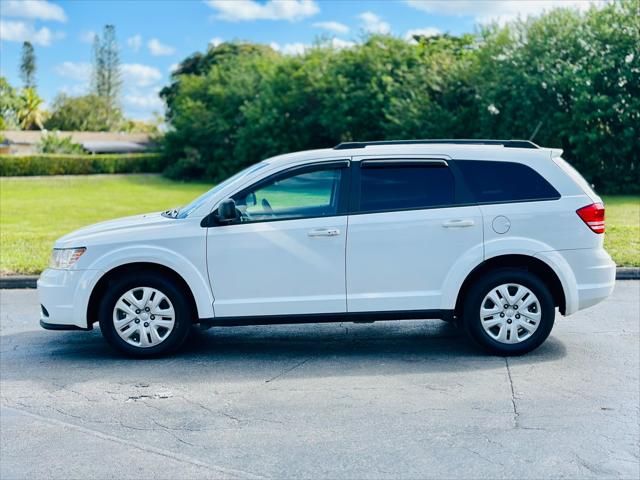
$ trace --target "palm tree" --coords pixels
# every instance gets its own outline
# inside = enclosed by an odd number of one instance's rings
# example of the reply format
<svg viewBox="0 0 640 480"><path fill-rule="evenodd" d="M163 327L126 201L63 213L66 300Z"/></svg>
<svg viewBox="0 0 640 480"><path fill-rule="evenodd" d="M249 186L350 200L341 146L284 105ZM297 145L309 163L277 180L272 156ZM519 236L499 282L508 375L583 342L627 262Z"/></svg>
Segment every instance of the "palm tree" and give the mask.
<svg viewBox="0 0 640 480"><path fill-rule="evenodd" d="M43 129L43 112L39 109L43 102L42 98L39 97L34 88L24 88L20 95L20 104L17 112L18 122L20 126L23 130L28 130L37 128L41 130Z"/></svg>

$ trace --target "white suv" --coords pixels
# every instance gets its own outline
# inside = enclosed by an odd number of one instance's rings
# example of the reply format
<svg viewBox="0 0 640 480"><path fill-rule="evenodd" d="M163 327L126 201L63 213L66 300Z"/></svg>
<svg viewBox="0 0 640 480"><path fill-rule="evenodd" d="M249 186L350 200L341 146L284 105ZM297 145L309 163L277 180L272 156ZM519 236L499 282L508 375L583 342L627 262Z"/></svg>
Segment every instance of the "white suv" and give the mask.
<svg viewBox="0 0 640 480"><path fill-rule="evenodd" d="M107 342L125 353L144 358L174 350L184 342L192 325L221 326L313 322L367 322L382 320L437 318L461 323L476 342L495 354L521 354L536 348L548 337L554 323L555 307L566 316L604 300L614 289L615 265L603 248L604 210L602 202L578 173L560 157L561 150L541 148L528 141L419 140L339 144L336 148L287 154L262 161L228 179L183 208L100 223L62 237L55 243L50 268L43 272L38 283L43 328L90 330L97 321Z"/></svg>

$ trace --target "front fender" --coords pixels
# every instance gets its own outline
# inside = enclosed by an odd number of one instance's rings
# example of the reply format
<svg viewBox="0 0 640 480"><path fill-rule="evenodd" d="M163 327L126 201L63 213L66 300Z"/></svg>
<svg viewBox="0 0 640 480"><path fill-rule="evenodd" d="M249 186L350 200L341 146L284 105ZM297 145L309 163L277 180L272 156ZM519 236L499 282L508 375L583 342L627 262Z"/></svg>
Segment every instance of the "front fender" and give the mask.
<svg viewBox="0 0 640 480"><path fill-rule="evenodd" d="M208 278L205 273L186 256L174 250L156 245L148 245L125 246L106 252L95 259L88 267L94 274L91 279L85 279L85 287L88 291L86 298L78 299L83 304L85 315L87 308L90 294L100 279L111 270L124 265L134 263L151 263L160 265L172 270L181 276L190 289L195 301L199 318L213 318L213 297Z"/></svg>

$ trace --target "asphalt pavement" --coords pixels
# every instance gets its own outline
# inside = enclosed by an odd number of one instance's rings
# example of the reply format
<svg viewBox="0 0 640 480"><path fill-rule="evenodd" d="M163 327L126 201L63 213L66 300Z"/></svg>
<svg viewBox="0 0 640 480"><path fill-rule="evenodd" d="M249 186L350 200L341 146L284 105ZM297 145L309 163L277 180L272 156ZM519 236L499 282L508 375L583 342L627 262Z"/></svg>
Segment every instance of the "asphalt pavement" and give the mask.
<svg viewBox="0 0 640 480"><path fill-rule="evenodd" d="M111 478L167 479L200 478L640 478L640 281L619 281L610 300L568 318L558 315L551 337L536 351L519 358L490 357L477 349L454 326L436 320L345 324L219 328L195 332L187 348L173 357L143 361L122 358L107 346L97 329L91 332L50 332L38 326L38 305L35 290L0 290L0 476L1 480L48 478L72 479Z"/></svg>

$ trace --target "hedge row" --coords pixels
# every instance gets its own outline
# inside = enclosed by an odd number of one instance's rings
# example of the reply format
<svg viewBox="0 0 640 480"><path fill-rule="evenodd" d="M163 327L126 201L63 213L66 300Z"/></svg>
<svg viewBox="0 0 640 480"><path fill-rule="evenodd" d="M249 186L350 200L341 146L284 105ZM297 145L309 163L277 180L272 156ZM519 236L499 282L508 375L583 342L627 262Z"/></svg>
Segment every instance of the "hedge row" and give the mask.
<svg viewBox="0 0 640 480"><path fill-rule="evenodd" d="M5 155L0 155L0 176L66 175L100 174L113 173L152 173L161 172L165 165L162 155L155 153L138 153L134 154L110 154L90 155L36 154L23 156Z"/></svg>

